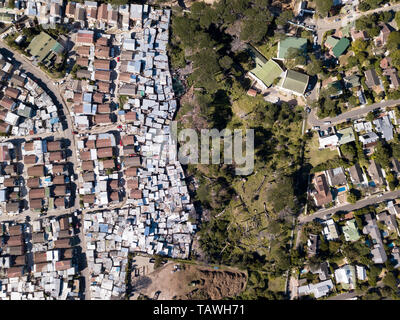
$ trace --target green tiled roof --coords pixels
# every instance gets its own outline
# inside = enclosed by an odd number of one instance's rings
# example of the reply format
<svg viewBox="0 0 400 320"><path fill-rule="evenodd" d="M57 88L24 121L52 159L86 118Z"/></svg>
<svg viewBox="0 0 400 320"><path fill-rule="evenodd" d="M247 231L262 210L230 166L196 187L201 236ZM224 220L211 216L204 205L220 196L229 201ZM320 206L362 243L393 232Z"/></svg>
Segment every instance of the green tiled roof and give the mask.
<svg viewBox="0 0 400 320"><path fill-rule="evenodd" d="M278 45L278 49L277 58L280 59L285 59L287 56L289 48L292 48L301 50L302 52L306 52L307 46L307 39L303 38L302 38L289 37L285 39L280 41Z"/></svg>
<svg viewBox="0 0 400 320"><path fill-rule="evenodd" d="M337 44L333 47L332 51L335 57L338 57L344 53L349 46L350 45L350 41L346 38L341 38Z"/></svg>
<svg viewBox="0 0 400 320"><path fill-rule="evenodd" d="M299 94L304 94L305 91L309 80L309 76L296 71L291 70L287 70L287 73L285 78L281 83L282 88L295 92Z"/></svg>
<svg viewBox="0 0 400 320"><path fill-rule="evenodd" d="M342 228L346 241L356 241L360 239L360 235L354 218L351 220L347 221L345 226Z"/></svg>
<svg viewBox="0 0 400 320"><path fill-rule="evenodd" d="M337 133L339 140L339 144L345 144L350 142L355 141L355 137L354 132L352 127L348 127L337 131Z"/></svg>
<svg viewBox="0 0 400 320"><path fill-rule="evenodd" d="M325 46L326 45L333 48L334 47L336 46L339 41L340 40L332 36L328 36L325 42Z"/></svg>
<svg viewBox="0 0 400 320"><path fill-rule="evenodd" d="M33 38L27 49L33 57L34 57L40 62L47 63L52 54L58 54L62 53L64 49L62 45L60 44L49 35L45 32L41 32L40 34Z"/></svg>
<svg viewBox="0 0 400 320"><path fill-rule="evenodd" d="M250 71L253 74L264 83L267 87L271 86L274 80L280 76L283 72L282 68L279 65L279 64L272 60L272 59L265 63L262 63L260 59L258 59L258 64L257 62L256 68Z"/></svg>

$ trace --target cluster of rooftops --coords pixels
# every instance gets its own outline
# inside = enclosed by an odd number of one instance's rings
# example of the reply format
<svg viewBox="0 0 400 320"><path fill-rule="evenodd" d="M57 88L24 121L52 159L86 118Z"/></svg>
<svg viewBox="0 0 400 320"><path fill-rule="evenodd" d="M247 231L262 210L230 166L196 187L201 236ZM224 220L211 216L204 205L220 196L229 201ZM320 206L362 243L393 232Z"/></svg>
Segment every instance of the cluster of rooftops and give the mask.
<svg viewBox="0 0 400 320"><path fill-rule="evenodd" d="M103 30L107 28L120 28L125 31L130 28L132 21L137 21L141 20L143 15L147 14L150 8L148 5L131 4L119 5L115 5L104 3L100 3L96 1L75 1L53 0L20 0L16 2L16 6L14 10L10 10L1 16L2 22L11 22L17 19L22 13L31 18L37 18L39 24L71 23L70 22L78 23L82 27L94 28Z"/></svg>
<svg viewBox="0 0 400 320"><path fill-rule="evenodd" d="M0 77L2 81L0 96L0 132L4 134L18 136L24 136L36 134L58 132L62 130L62 123L60 119L57 107L51 97L40 87L35 79L31 79L21 70L15 67L14 63L10 58L6 58L0 55Z"/></svg>
<svg viewBox="0 0 400 320"><path fill-rule="evenodd" d="M184 172L180 164L170 152L176 148L170 137L171 123L177 108L166 50L169 34L170 10L155 9L140 5L125 6L120 6L118 11L124 25L124 13L128 10L129 23L122 33L108 35L104 33L88 29L79 30L74 38L77 63L80 67L77 73L77 80L72 80L65 93L77 131L76 145L78 162L74 168L68 160L70 156L68 139L52 137L28 139L18 143L2 143L0 150L2 167L10 176L4 175L7 202L10 191L22 191L16 198L25 204L19 204L16 213L29 208L33 212L44 209L57 209L59 214L75 203L70 172L77 172L77 197L85 211L84 224L86 244L85 249L90 273L93 275L91 292L93 297L104 298L122 294L125 289L125 270L128 252L136 251L187 259L196 225L192 222L196 215L185 181ZM41 231L48 246L34 245L35 251L42 252L44 248L51 253L37 254L37 260L30 269L23 268L13 276L19 278L18 287L31 287L25 277L25 272L49 272L54 278L50 284L47 275L42 276L53 298L65 297L63 287L76 288L61 284L68 278L58 278L55 274L60 267L72 274L73 261L64 254L66 247L54 247L54 243L70 241L64 229L53 227L56 240L47 237L48 227L43 225L34 239L40 238ZM66 9L66 17L74 11L93 14L94 3L87 1L81 4L69 2ZM24 80L23 88L12 85L7 93L22 95L29 80ZM103 4L97 7L97 11L104 19L110 7ZM36 127L30 131L29 135L40 133ZM19 290L19 298L25 298L24 291ZM44 296L40 293L33 293L36 299ZM13 187L7 179L14 177ZM47 106L53 105L47 100ZM35 99L32 109L37 104ZM70 291L67 296L74 296Z"/></svg>
<svg viewBox="0 0 400 320"><path fill-rule="evenodd" d="M0 157L3 174L0 178L0 197L2 212L11 215L30 209L30 212L40 211L44 209L53 210L53 209L62 210L71 206L71 202L75 202L70 199L71 194L70 187L71 179L70 174L71 170L68 169L72 164L67 161L69 151L66 147L67 139L58 140L53 138L43 139L38 138L36 140L24 141L17 143L5 142L0 145Z"/></svg>
<svg viewBox="0 0 400 320"><path fill-rule="evenodd" d="M323 226L322 235L327 241L334 241L339 239L342 232L346 242L355 242L361 239L361 233L367 236L366 244L370 249L370 256L373 264L385 264L388 260L396 269L400 267L400 248L390 239L393 239L393 233L397 238L400 234L397 222L400 212L400 206L392 201L387 201L386 210L376 213L368 213L361 216L364 225L360 226L354 217L353 211L342 216L337 223L332 219L320 221ZM319 283L304 284L306 279L300 280L300 285L298 288L298 295L312 295L316 298L320 298L327 295L332 292L335 286L333 281L329 278L334 278L336 284L341 284L341 287L346 290L354 290L356 287L356 281L363 281L367 280L366 271L365 266L359 265L354 266L347 264L335 269L332 275L330 273L329 262L323 262L316 266L311 266L303 270L303 272L310 272L314 274L319 274ZM320 239L318 234L310 234L307 244L307 248L308 256L314 256L318 254Z"/></svg>
<svg viewBox="0 0 400 320"><path fill-rule="evenodd" d="M80 284L77 278L80 273L78 266L78 255L80 251L76 245L76 235L79 225L77 224L78 214L40 219L20 224L1 222L0 281L0 299L18 300L71 299L80 298Z"/></svg>
<svg viewBox="0 0 400 320"><path fill-rule="evenodd" d="M86 254L89 268L91 270L90 289L92 299L107 299L125 292L125 272L128 259L128 253L137 251L151 254L156 253L176 257L185 257L190 241L191 225L188 221L188 215L181 217L174 215L165 216L159 219L155 219L154 215L149 213L141 213L135 208L124 208L112 210L96 211L85 215L84 222L85 239L87 246Z"/></svg>

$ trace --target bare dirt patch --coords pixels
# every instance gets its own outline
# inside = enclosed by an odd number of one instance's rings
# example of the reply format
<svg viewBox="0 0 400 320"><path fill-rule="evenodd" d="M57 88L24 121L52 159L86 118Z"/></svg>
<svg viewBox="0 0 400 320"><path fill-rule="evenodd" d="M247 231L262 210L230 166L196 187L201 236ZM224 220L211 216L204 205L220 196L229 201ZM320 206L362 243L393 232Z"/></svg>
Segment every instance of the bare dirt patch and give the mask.
<svg viewBox="0 0 400 320"><path fill-rule="evenodd" d="M136 291L151 298L159 291L158 299L162 300L179 299L177 300L200 299L207 299L218 300L227 297L234 297L244 291L247 283L247 276L245 273L232 268L221 270L216 270L208 267L186 264L180 264L181 270L174 272L174 267L177 263L173 262L167 264L159 269L150 274L146 275L146 281L142 281L139 276L133 279L133 285L135 288L135 282L140 282Z"/></svg>

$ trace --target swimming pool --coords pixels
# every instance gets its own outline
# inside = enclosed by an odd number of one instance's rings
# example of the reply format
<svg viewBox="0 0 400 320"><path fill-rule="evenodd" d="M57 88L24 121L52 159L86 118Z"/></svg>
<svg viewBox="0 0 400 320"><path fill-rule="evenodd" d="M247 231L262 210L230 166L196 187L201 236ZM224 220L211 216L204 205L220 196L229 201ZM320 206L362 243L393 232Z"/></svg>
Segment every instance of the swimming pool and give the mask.
<svg viewBox="0 0 400 320"><path fill-rule="evenodd" d="M340 193L341 192L342 192L346 191L346 187L341 187L336 190Z"/></svg>

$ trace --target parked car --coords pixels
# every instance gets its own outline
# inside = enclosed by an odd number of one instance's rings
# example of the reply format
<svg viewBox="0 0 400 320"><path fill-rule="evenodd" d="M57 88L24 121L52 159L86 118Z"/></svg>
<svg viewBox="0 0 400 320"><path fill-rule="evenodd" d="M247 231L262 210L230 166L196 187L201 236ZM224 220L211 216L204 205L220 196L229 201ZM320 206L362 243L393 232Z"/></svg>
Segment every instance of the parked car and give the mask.
<svg viewBox="0 0 400 320"><path fill-rule="evenodd" d="M324 124L327 124L325 125L331 124L331 121L325 121Z"/></svg>

